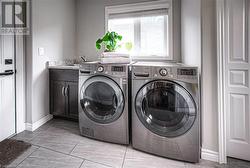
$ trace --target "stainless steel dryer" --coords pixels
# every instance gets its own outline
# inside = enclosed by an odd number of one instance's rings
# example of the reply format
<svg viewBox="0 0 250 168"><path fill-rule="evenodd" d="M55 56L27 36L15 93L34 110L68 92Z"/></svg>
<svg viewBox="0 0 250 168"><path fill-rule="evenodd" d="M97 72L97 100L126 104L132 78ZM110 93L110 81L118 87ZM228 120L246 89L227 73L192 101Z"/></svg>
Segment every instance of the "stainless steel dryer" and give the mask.
<svg viewBox="0 0 250 168"><path fill-rule="evenodd" d="M80 66L79 85L79 121L80 131L83 136L114 143L125 144L129 144L128 125L128 65L120 64L101 64L97 62L91 63L85 63Z"/></svg>
<svg viewBox="0 0 250 168"><path fill-rule="evenodd" d="M137 149L161 156L191 162L198 162L200 157L200 123L199 100L199 86L198 71L196 67L190 67L180 64L139 62L132 65L132 96L133 100L132 111L132 146Z"/></svg>

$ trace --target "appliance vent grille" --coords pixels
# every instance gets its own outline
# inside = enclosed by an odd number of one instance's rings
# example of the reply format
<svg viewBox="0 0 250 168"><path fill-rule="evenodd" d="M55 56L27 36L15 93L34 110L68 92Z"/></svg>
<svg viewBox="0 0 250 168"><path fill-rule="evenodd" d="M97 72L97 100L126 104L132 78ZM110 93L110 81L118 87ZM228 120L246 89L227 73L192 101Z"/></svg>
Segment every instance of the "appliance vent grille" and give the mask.
<svg viewBox="0 0 250 168"><path fill-rule="evenodd" d="M83 127L82 128L82 134L87 136L94 137L94 130L89 128Z"/></svg>

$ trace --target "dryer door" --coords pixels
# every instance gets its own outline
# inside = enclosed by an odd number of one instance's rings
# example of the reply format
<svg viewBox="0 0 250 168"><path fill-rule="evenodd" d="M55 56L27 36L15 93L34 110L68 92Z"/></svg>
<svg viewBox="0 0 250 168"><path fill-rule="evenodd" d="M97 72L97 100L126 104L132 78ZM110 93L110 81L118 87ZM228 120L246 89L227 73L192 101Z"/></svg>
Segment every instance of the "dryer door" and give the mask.
<svg viewBox="0 0 250 168"><path fill-rule="evenodd" d="M83 110L87 117L93 121L98 123L105 124L110 123L118 119L121 115L123 111L125 102L124 99L123 93L121 89L117 83L113 80L107 77L103 76L93 76L95 77L90 78L82 85L80 93L80 103Z"/></svg>
<svg viewBox="0 0 250 168"><path fill-rule="evenodd" d="M145 127L154 133L161 136L168 137L175 137L180 136L186 133L192 126L195 120L197 114L195 102L192 97L186 89L180 85L174 82L170 81L162 80L157 81L153 81L146 84L140 89L136 96L135 103L135 107L137 115Z"/></svg>

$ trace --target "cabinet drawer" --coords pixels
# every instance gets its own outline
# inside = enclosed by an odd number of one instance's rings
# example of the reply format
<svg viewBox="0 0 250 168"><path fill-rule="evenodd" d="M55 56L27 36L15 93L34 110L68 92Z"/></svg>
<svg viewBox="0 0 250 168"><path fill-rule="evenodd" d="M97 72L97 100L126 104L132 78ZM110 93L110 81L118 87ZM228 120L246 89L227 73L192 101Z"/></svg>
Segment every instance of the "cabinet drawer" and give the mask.
<svg viewBox="0 0 250 168"><path fill-rule="evenodd" d="M72 70L66 69L68 70L60 69L50 69L49 72L50 80L65 81L76 81L76 83L79 79L78 80L79 76L79 71L77 70Z"/></svg>

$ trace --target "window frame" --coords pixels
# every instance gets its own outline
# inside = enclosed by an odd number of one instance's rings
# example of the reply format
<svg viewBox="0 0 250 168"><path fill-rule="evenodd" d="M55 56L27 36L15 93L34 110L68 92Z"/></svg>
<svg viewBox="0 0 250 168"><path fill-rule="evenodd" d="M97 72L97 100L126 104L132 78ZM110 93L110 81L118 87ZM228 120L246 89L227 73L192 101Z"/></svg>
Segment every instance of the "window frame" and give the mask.
<svg viewBox="0 0 250 168"><path fill-rule="evenodd" d="M156 1L146 2L138 3L126 4L122 5L108 6L105 7L105 32L109 31L108 30L108 26L109 16L113 14L127 13L132 12L137 12L149 10L155 10L164 8L168 9L168 40L166 48L168 48L168 55L164 56L142 56L144 55L138 56L134 56L133 55L132 60L172 60L174 59L173 52L173 15L172 4L172 0L158 0Z"/></svg>

